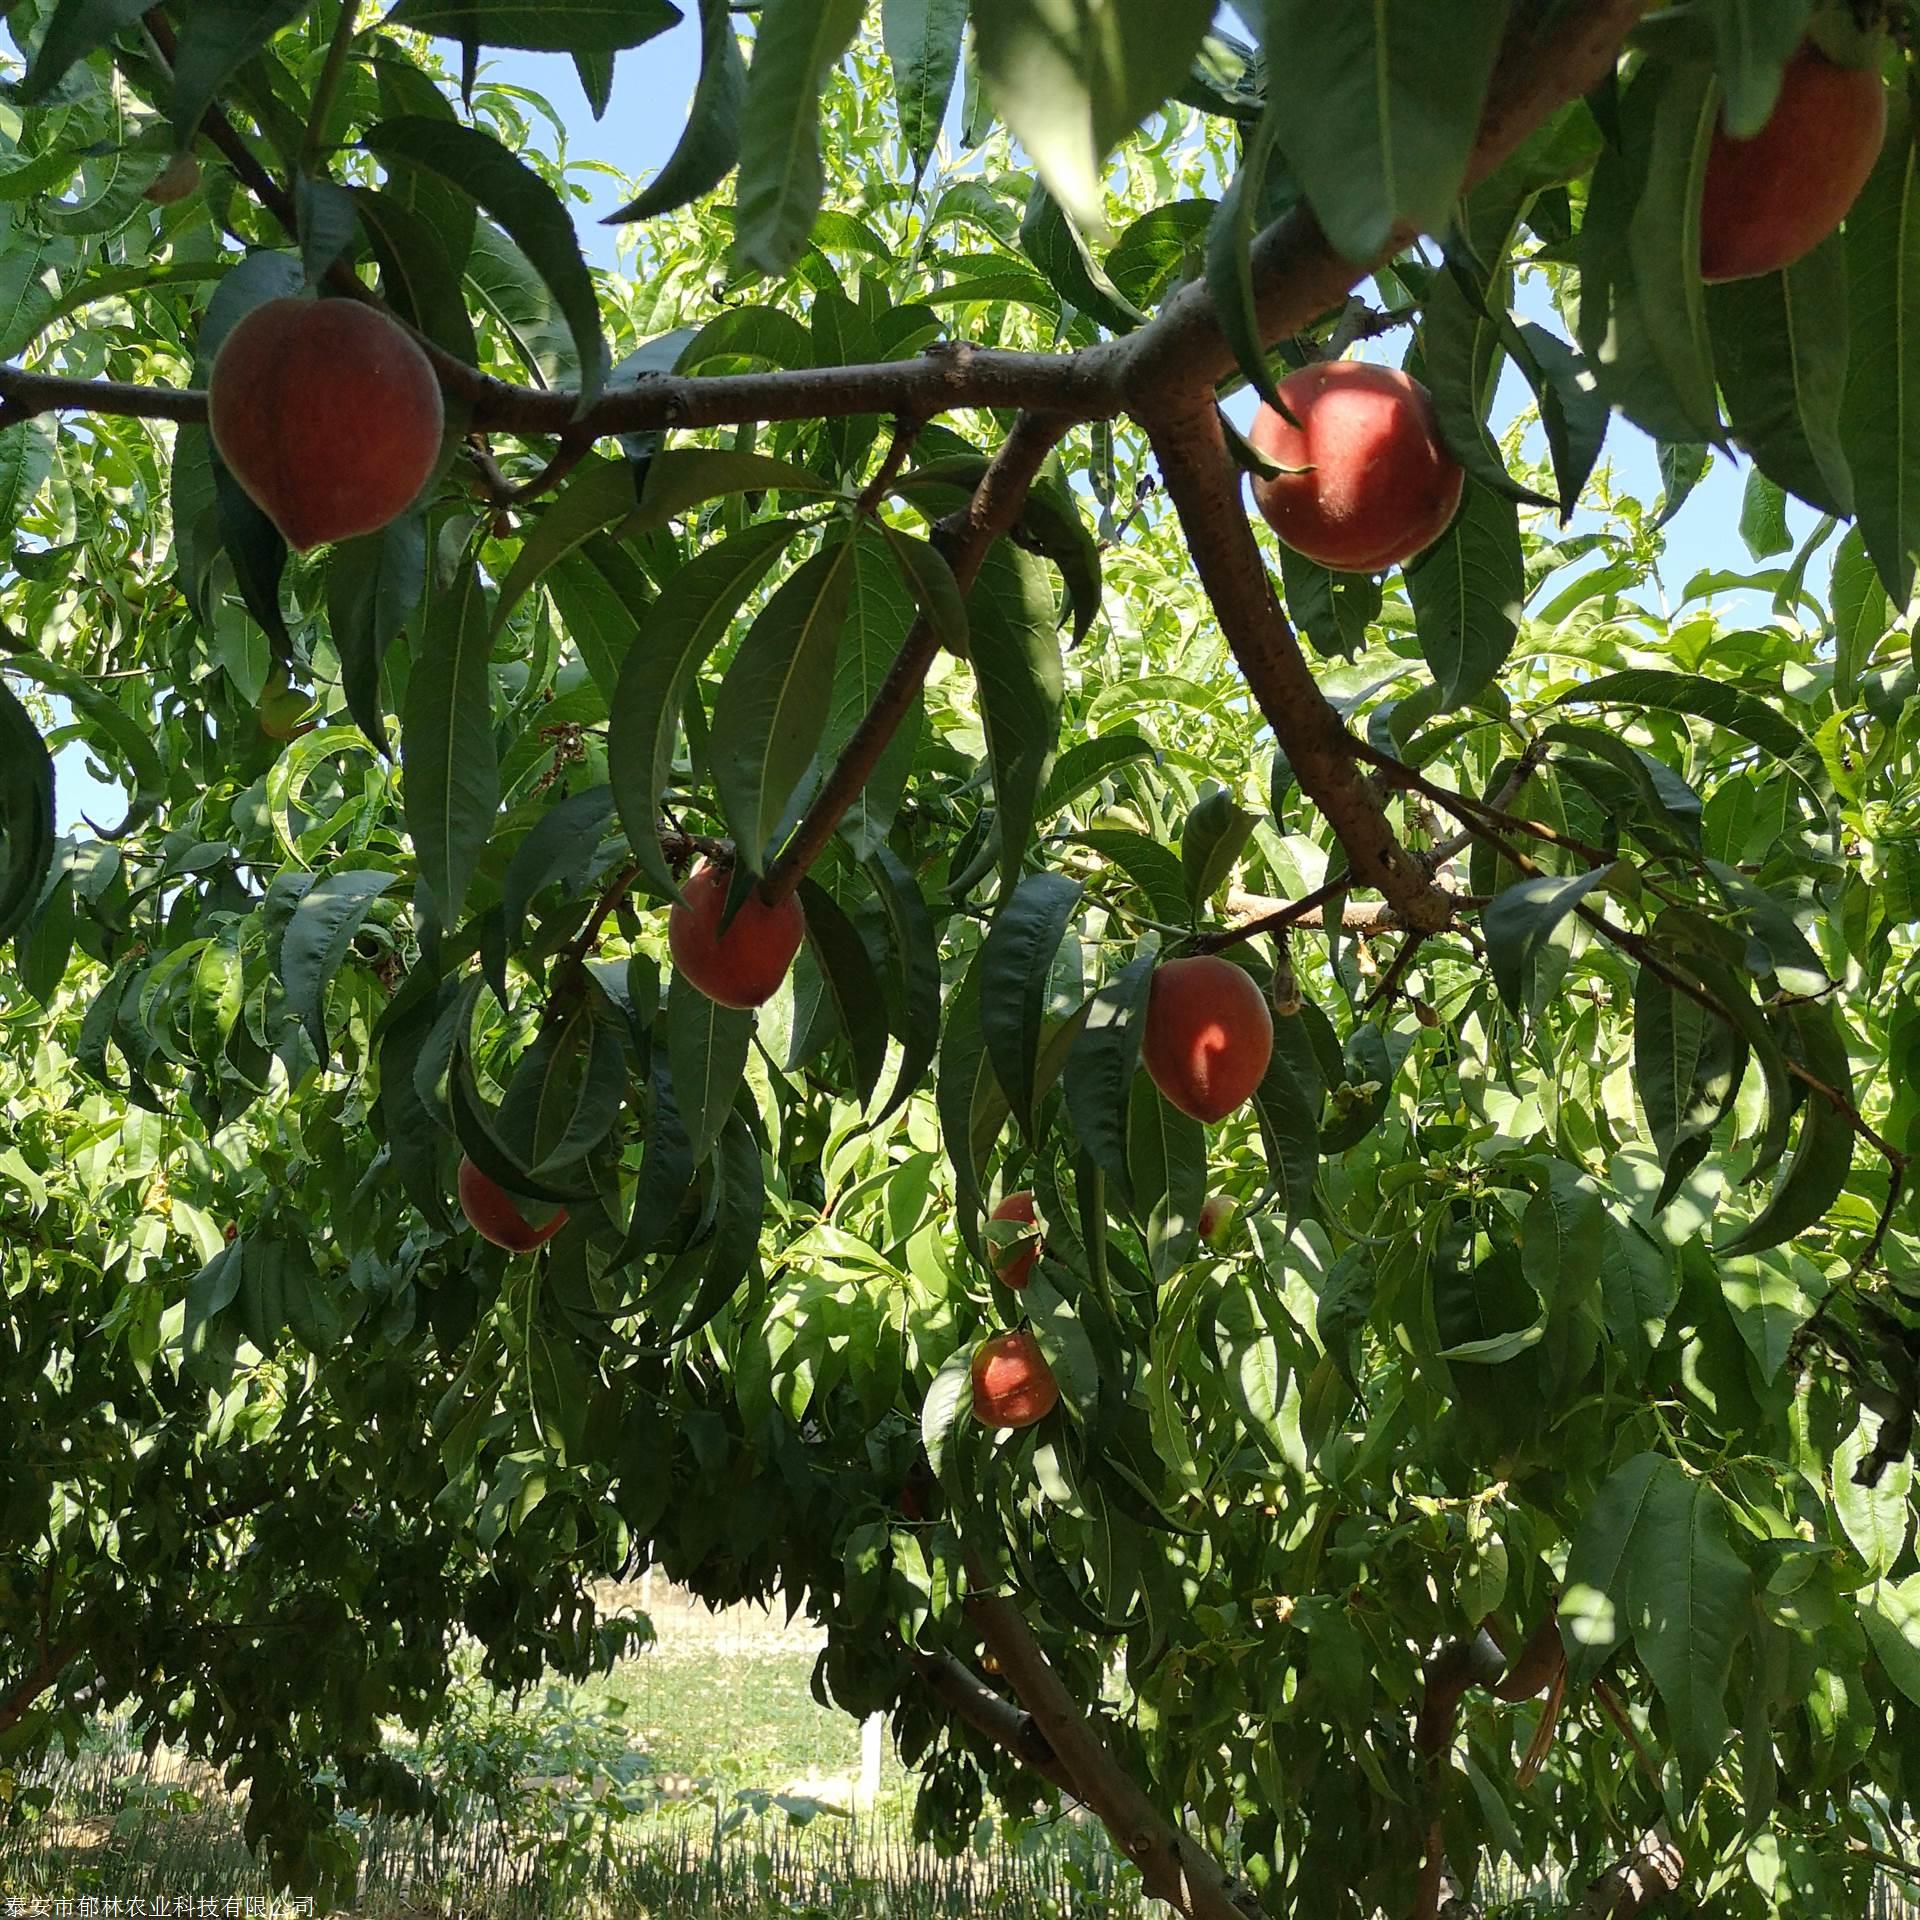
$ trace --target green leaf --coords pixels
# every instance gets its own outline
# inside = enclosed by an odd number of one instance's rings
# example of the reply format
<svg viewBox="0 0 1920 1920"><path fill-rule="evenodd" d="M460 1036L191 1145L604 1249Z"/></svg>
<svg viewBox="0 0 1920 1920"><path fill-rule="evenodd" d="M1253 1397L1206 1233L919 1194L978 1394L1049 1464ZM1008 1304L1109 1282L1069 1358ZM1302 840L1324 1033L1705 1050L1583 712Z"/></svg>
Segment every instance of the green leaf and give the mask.
<svg viewBox="0 0 1920 1920"><path fill-rule="evenodd" d="M768 456L726 449L689 447L669 449L654 456L649 463L638 509L624 528L630 532L663 525L694 507L719 498L748 492L794 491L812 495L832 493L833 486L813 473Z"/></svg>
<svg viewBox="0 0 1920 1920"><path fill-rule="evenodd" d="M1785 493L1756 466L1749 474L1744 491L1739 522L1740 535L1751 556L1758 561L1791 551L1794 542L1787 526Z"/></svg>
<svg viewBox="0 0 1920 1920"><path fill-rule="evenodd" d="M1518 338L1529 356L1519 362L1534 389L1555 472L1563 523L1572 514L1604 447L1611 411L1586 358L1545 328L1529 321L1518 328Z"/></svg>
<svg viewBox="0 0 1920 1920"><path fill-rule="evenodd" d="M610 104L615 74L616 56L610 52L575 50L572 55L576 72L594 119L602 120Z"/></svg>
<svg viewBox="0 0 1920 1920"><path fill-rule="evenodd" d="M1718 1250L1722 1255L1760 1252L1789 1241L1824 1218L1844 1187L1851 1167L1855 1133L1846 1115L1825 1097L1811 1093L1805 1104L1799 1136L1782 1175L1761 1215ZM1792 1029L1811 1073L1851 1101L1853 1090L1847 1045L1830 1006L1804 1001L1787 1008L1781 1016Z"/></svg>
<svg viewBox="0 0 1920 1920"><path fill-rule="evenodd" d="M403 717L402 748L406 821L424 884L445 932L458 925L480 853L490 836L501 793L491 708L490 630L486 597L475 563L464 562L451 585L431 595L425 627L410 673Z"/></svg>
<svg viewBox="0 0 1920 1920"><path fill-rule="evenodd" d="M1178 857L1169 848L1146 835L1124 828L1098 828L1067 836L1067 843L1094 851L1119 870L1148 901L1153 918L1175 925L1185 922L1189 915L1184 870Z"/></svg>
<svg viewBox="0 0 1920 1920"><path fill-rule="evenodd" d="M583 893L589 869L605 835L614 808L611 788L599 785L572 794L547 810L515 849L502 883L501 906L505 938L510 950L517 949L523 940L526 911L536 895L564 875L571 880L570 892Z"/></svg>
<svg viewBox="0 0 1920 1920"><path fill-rule="evenodd" d="M676 1103L696 1163L705 1161L724 1129L742 1081L755 1024L753 1011L722 1007L705 996L675 970L669 986L666 1011L668 1055Z"/></svg>
<svg viewBox="0 0 1920 1920"><path fill-rule="evenodd" d="M1536 875L1522 880L1498 895L1484 910L1482 929L1495 982L1508 1006L1518 1011L1524 999L1530 965L1567 915L1606 876L1608 868L1571 876Z"/></svg>
<svg viewBox="0 0 1920 1920"><path fill-rule="evenodd" d="M381 667L387 650L419 606L426 586L426 529L424 513L405 515L378 532L342 542L332 548L326 563L329 633L341 663L341 683L350 713L365 735L384 754L388 749L380 690Z"/></svg>
<svg viewBox="0 0 1920 1920"><path fill-rule="evenodd" d="M1199 1213L1206 1197L1207 1147L1206 1128L1165 1101L1147 1074L1136 1074L1129 1092L1127 1147L1128 1177L1136 1217L1142 1221L1152 1272L1162 1282L1190 1257L1196 1245Z"/></svg>
<svg viewBox="0 0 1920 1920"><path fill-rule="evenodd" d="M502 586L494 611L495 632L503 629L523 597L547 571L605 527L636 514L638 503L632 468L625 461L591 458L541 510L533 523Z"/></svg>
<svg viewBox="0 0 1920 1920"><path fill-rule="evenodd" d="M570 216L561 200L536 171L489 135L475 128L423 116L405 116L384 121L366 135L365 145L383 162L399 159L430 170L463 190L506 232L536 270L566 319L580 368L579 399L582 409L598 393L609 365L593 280L581 255Z"/></svg>
<svg viewBox="0 0 1920 1920"><path fill-rule="evenodd" d="M1861 1597L1860 1617L1868 1639L1888 1678L1908 1700L1920 1706L1920 1573L1894 1584L1879 1581Z"/></svg>
<svg viewBox="0 0 1920 1920"><path fill-rule="evenodd" d="M801 565L777 590L740 644L715 700L709 754L713 784L742 860L758 874L819 747L830 709L834 665L852 586L852 542L839 540Z"/></svg>
<svg viewBox="0 0 1920 1920"><path fill-rule="evenodd" d="M892 1115L920 1083L939 1046L941 973L938 935L911 870L885 844L877 844L864 862L887 922L894 958L901 971L900 1020L895 1032L903 1050L899 1070L887 1102L875 1118L876 1124Z"/></svg>
<svg viewBox="0 0 1920 1920"><path fill-rule="evenodd" d="M336 870L317 877L295 905L280 944L278 972L286 993L288 1010L303 1023L323 1063L329 1055L324 1012L326 990L375 901L396 883L395 874L371 869Z"/></svg>
<svg viewBox="0 0 1920 1920"><path fill-rule="evenodd" d="M1600 675L1560 695L1557 704L1577 702L1659 710L1690 715L1729 729L1791 768L1807 788L1810 795L1824 807L1832 786L1809 739L1772 705L1723 681L1664 669L1632 668Z"/></svg>
<svg viewBox="0 0 1920 1920"><path fill-rule="evenodd" d="M1648 1670L1666 1708L1668 1731L1689 1797L1697 1794L1718 1758L1728 1733L1725 1693L1735 1649L1747 1630L1753 1578L1727 1541L1725 1502L1712 1483L1670 1467L1652 1477L1634 1544L1628 1589L1635 1653Z"/></svg>
<svg viewBox="0 0 1920 1920"><path fill-rule="evenodd" d="M1725 1257L1716 1262L1723 1297L1764 1381L1776 1380L1786 1360L1792 1337L1812 1313L1815 1303L1802 1285L1802 1274L1821 1285L1817 1269L1802 1268L1798 1256L1776 1252L1758 1257Z"/></svg>
<svg viewBox="0 0 1920 1920"><path fill-rule="evenodd" d="M1205 277L1220 324L1242 374L1265 403L1280 410L1282 404L1270 368L1259 318L1251 260L1251 245L1281 116L1278 106L1271 103L1245 144L1239 166L1216 211L1209 230L1205 258Z"/></svg>
<svg viewBox="0 0 1920 1920"><path fill-rule="evenodd" d="M609 774L622 825L644 873L669 898L677 894L677 882L660 841L660 798L672 776L675 743L688 686L702 661L725 636L741 606L798 529L790 521L758 522L705 550L674 574L650 609L622 664L609 719Z"/></svg>
<svg viewBox="0 0 1920 1920"><path fill-rule="evenodd" d="M882 0L882 29L885 49L893 74L901 137L914 163L916 180L922 176L937 145L958 71L968 0Z"/></svg>
<svg viewBox="0 0 1920 1920"><path fill-rule="evenodd" d="M1834 680L1836 702L1843 707L1854 704L1862 671L1893 624L1893 611L1858 526L1848 529L1836 552L1832 572L1832 614L1835 631Z"/></svg>
<svg viewBox="0 0 1920 1920"><path fill-rule="evenodd" d="M43 100L77 62L108 43L121 32L136 23L146 11L148 0L59 0L46 26L18 95L23 105Z"/></svg>
<svg viewBox="0 0 1920 1920"><path fill-rule="evenodd" d="M1210 0L974 0L971 15L980 70L997 110L1031 158L1048 190L1088 234L1105 234L1103 176L1108 155L1147 115L1181 87L1215 10Z"/></svg>
<svg viewBox="0 0 1920 1920"><path fill-rule="evenodd" d="M800 258L822 201L824 185L819 126L821 98L830 76L850 46L865 9L865 0L768 0L761 12L747 81L741 131L734 251L742 266L766 274L783 274Z"/></svg>
<svg viewBox="0 0 1920 1920"><path fill-rule="evenodd" d="M1716 60L1724 101L1724 123L1733 138L1752 139L1769 119L1778 100L1783 66L1798 49L1814 0L1710 0Z"/></svg>
<svg viewBox="0 0 1920 1920"><path fill-rule="evenodd" d="M1035 1134L1035 1092L1040 1051L1048 1013L1047 986L1059 945L1085 890L1079 882L1059 873L1042 872L1026 876L997 910L981 950L980 1019L989 1058L1017 1122L1031 1140Z"/></svg>
<svg viewBox="0 0 1920 1920"><path fill-rule="evenodd" d="M1678 1298L1679 1276L1674 1256L1631 1223L1612 1221L1603 1239L1600 1257L1600 1283L1603 1320L1609 1340L1619 1353L1626 1378L1641 1380L1655 1350L1664 1339L1669 1318Z"/></svg>
<svg viewBox="0 0 1920 1920"><path fill-rule="evenodd" d="M1846 252L1837 235L1784 272L1716 285L1707 289L1714 355L1732 433L1769 479L1828 513L1844 516L1853 512L1854 487L1841 429L1849 360Z"/></svg>
<svg viewBox="0 0 1920 1920"><path fill-rule="evenodd" d="M4 685L0 685L0 833L4 834L5 862L0 867L0 943L12 937L33 912L52 864L55 846L54 767L45 745L24 706Z"/></svg>
<svg viewBox="0 0 1920 1920"><path fill-rule="evenodd" d="M981 1009L982 954L977 950L957 990L949 996L939 1055L936 1098L943 1142L955 1175L958 1223L963 1241L976 1258L986 1259L981 1233L986 1155L1004 1123L1008 1104L995 1079L982 1030Z"/></svg>
<svg viewBox="0 0 1920 1920"><path fill-rule="evenodd" d="M963 659L969 654L969 626L966 602L949 562L933 545L902 530L882 524L882 534L919 612L928 622L944 648Z"/></svg>
<svg viewBox="0 0 1920 1920"><path fill-rule="evenodd" d="M1884 1466L1875 1485L1864 1484L1859 1477L1863 1465L1882 1443L1884 1416L1862 1406L1857 1425L1840 1443L1832 1462L1832 1503L1842 1531L1872 1578L1883 1578L1902 1557L1912 1522L1911 1501L1914 1467L1910 1456L1893 1459Z"/></svg>
<svg viewBox="0 0 1920 1920"><path fill-rule="evenodd" d="M427 34L478 40L482 45L550 52L612 52L640 45L679 23L681 11L667 0L399 0L383 24L405 26Z"/></svg>
<svg viewBox="0 0 1920 1920"><path fill-rule="evenodd" d="M1124 1204L1132 1204L1127 1142L1129 1102L1136 1078L1147 1003L1155 961L1151 953L1134 958L1090 998L1086 1015L1074 1037L1064 1069L1063 1090L1073 1136L1107 1178Z"/></svg>
<svg viewBox="0 0 1920 1920"><path fill-rule="evenodd" d="M1736 1100L1748 1058L1748 1048L1732 1026L1643 966L1636 975L1633 1004L1635 1079L1662 1166L1672 1171L1678 1158L1697 1142L1703 1145ZM1662 1203L1671 1198L1678 1182L1670 1178L1661 1195ZM1688 1171L1697 1160L1697 1154L1684 1163Z"/></svg>
<svg viewBox="0 0 1920 1920"><path fill-rule="evenodd" d="M862 529L854 537L853 568L845 621L834 666L830 709L820 749L823 764L836 760L875 701L913 625L916 608L887 544L870 530ZM881 752L875 768L841 820L839 833L858 860L880 847L891 828L921 737L923 702L917 695L908 715Z"/></svg>
<svg viewBox="0 0 1920 1920"><path fill-rule="evenodd" d="M1064 1404L1083 1425L1091 1421L1097 1409L1100 1382L1097 1356L1080 1314L1053 1284L1044 1261L1032 1274L1021 1301L1032 1332L1058 1384Z"/></svg>
<svg viewBox="0 0 1920 1920"><path fill-rule="evenodd" d="M1241 808L1224 789L1215 788L1191 808L1182 830L1180 852L1188 902L1196 914L1228 879L1260 817Z"/></svg>
<svg viewBox="0 0 1920 1920"><path fill-rule="evenodd" d="M1286 1058L1284 1046L1278 1046L1254 1097L1267 1157L1269 1183L1289 1230L1307 1215L1318 1175L1321 1152L1318 1093L1310 1093Z"/></svg>
<svg viewBox="0 0 1920 1920"><path fill-rule="evenodd" d="M862 1108L870 1101L884 1067L888 1034L885 998L865 944L847 914L826 890L811 879L802 879L798 895L805 911L806 937L831 998L851 1056L856 1093Z"/></svg>
<svg viewBox="0 0 1920 1920"><path fill-rule="evenodd" d="M1678 443L1718 440L1720 425L1704 286L1701 280L1699 224L1702 186L1719 104L1709 69L1652 59L1638 69L1622 100L1620 141L1605 147L1594 174L1579 242L1580 287L1579 340L1609 401L1658 439Z"/></svg>
<svg viewBox="0 0 1920 1920"><path fill-rule="evenodd" d="M1032 836L1037 802L1052 765L1064 695L1064 672L1053 623L1053 604L1040 561L1003 541L991 549L979 572L970 600L972 660L980 698L1001 837L1003 885L1013 884Z"/></svg>
<svg viewBox="0 0 1920 1920"><path fill-rule="evenodd" d="M1388 250L1402 225L1431 233L1444 229L1461 190L1507 15L1507 0L1466 0L1438 9L1421 0L1376 0L1370 5L1327 8L1316 0L1267 0L1267 58L1287 77L1279 137L1287 161L1336 253L1360 267Z"/></svg>
<svg viewBox="0 0 1920 1920"><path fill-rule="evenodd" d="M1847 216L1845 239L1851 348L1840 433L1856 490L1860 530L1895 608L1906 609L1914 593L1914 552L1920 548L1920 190L1920 152L1905 88L1890 89L1888 136L1876 169Z"/></svg>
<svg viewBox="0 0 1920 1920"><path fill-rule="evenodd" d="M641 194L604 219L607 225L648 219L691 203L720 184L738 159L748 79L727 0L698 0L701 23L701 67L685 129L673 152L651 184Z"/></svg>
<svg viewBox="0 0 1920 1920"><path fill-rule="evenodd" d="M1020 234L1022 248L1054 289L1074 310L1087 314L1110 331L1122 335L1143 324L1147 316L1127 300L1092 253L1079 226L1043 185L1037 181L1031 188Z"/></svg>
<svg viewBox="0 0 1920 1920"><path fill-rule="evenodd" d="M1037 811L1037 820L1050 820L1075 803L1119 767L1138 760L1154 758L1154 748L1138 733L1121 732L1082 740L1063 752L1056 761Z"/></svg>
<svg viewBox="0 0 1920 1920"><path fill-rule="evenodd" d="M1600 1489L1571 1540L1558 1616L1568 1658L1570 1684L1579 1689L1592 1684L1627 1637L1630 1628L1629 1581L1656 1486L1683 1477L1670 1460L1652 1453L1638 1454L1612 1475Z"/></svg>
<svg viewBox="0 0 1920 1920"><path fill-rule="evenodd" d="M953 1464L953 1437L971 1408L971 1349L964 1347L949 1355L939 1368L922 1403L920 1423L921 1441L934 1476L944 1485L951 1485L950 1475Z"/></svg>
<svg viewBox="0 0 1920 1920"><path fill-rule="evenodd" d="M1408 569L1407 582L1422 654L1439 685L1444 712L1454 709L1477 694L1504 665L1514 646L1526 590L1516 504L1470 479L1460 509L1447 533Z"/></svg>
<svg viewBox="0 0 1920 1920"><path fill-rule="evenodd" d="M675 1344L688 1340L724 1308L753 1271L765 1208L765 1189L759 1148L745 1119L738 1112L730 1114L720 1138L716 1166L719 1194L714 1230L699 1293L671 1335Z"/></svg>
<svg viewBox="0 0 1920 1920"><path fill-rule="evenodd" d="M182 22L173 61L173 85L170 108L177 146L184 150L191 142L201 120L231 73L264 48L277 31L310 10L311 0L201 0Z"/></svg>

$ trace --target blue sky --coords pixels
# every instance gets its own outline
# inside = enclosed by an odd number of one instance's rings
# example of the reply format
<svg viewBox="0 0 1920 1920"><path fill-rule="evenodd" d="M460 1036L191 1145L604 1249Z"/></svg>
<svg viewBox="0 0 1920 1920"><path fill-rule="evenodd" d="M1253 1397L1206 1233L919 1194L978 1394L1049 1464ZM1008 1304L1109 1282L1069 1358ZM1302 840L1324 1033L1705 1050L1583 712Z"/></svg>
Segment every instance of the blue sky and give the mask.
<svg viewBox="0 0 1920 1920"><path fill-rule="evenodd" d="M569 57L502 51L484 57L485 77L536 92L550 102L568 131L568 158L604 162L626 180L658 171L679 137L699 69L698 21L689 13L677 26L618 62L612 98L605 116L596 123ZM1677 600L1687 581L1702 569L1749 569L1753 564L1737 532L1746 463L1719 458L1668 531L1668 554L1662 573L1669 595ZM1606 456L1624 490L1648 502L1659 496L1660 484L1652 442L1618 417L1610 430ZM597 216L615 209L624 197L620 181L596 170L578 176L593 196L578 216L581 242L593 264L610 269L618 266L617 230L599 224ZM110 818L120 804L119 795L89 775L79 750L70 748L59 756L59 814L64 825L75 826L83 813ZM1525 394L1517 375L1509 371L1501 393L1499 416L1509 418ZM1816 516L1798 502L1789 502L1789 523L1797 542L1812 526ZM1767 618L1767 603L1761 595L1742 596L1742 617ZM1811 581L1817 592L1826 570L1816 562ZM550 151L549 129L536 117L537 132ZM1555 323L1544 311L1526 316ZM457 52L448 47L449 63L457 67Z"/></svg>

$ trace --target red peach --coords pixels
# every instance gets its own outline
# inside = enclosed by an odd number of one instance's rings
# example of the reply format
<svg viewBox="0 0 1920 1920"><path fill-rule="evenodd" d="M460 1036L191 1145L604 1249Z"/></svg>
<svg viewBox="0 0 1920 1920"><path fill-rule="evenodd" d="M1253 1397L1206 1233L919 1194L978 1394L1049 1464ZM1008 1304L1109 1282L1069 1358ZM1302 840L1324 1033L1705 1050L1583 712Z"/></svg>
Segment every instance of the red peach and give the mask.
<svg viewBox="0 0 1920 1920"><path fill-rule="evenodd" d="M1206 1123L1217 1122L1241 1106L1261 1083L1270 1061L1273 1039L1272 1017L1261 989L1245 971L1219 956L1202 955L1160 963L1153 974L1142 1044L1142 1063L1162 1095L1179 1110Z"/></svg>
<svg viewBox="0 0 1920 1920"><path fill-rule="evenodd" d="M1036 1235L990 1246L990 1258L998 1278L1011 1289L1022 1290L1027 1287L1042 1244ZM989 1220L1032 1224L1036 1219L1035 1200L1032 1191L1019 1191L1005 1197L991 1212Z"/></svg>
<svg viewBox="0 0 1920 1920"><path fill-rule="evenodd" d="M975 1352L971 1365L973 1415L984 1425L1001 1430L1021 1429L1041 1421L1058 1404L1059 1387L1033 1336L1024 1330L991 1337Z"/></svg>
<svg viewBox="0 0 1920 1920"><path fill-rule="evenodd" d="M669 943L674 965L695 988L720 1005L738 1009L759 1007L779 989L799 949L805 932L804 912L794 897L770 906L756 892L750 893L723 933L720 928L731 883L731 869L704 862L682 886L682 898L669 915Z"/></svg>
<svg viewBox="0 0 1920 1920"><path fill-rule="evenodd" d="M527 1253L546 1243L567 1224L568 1212L561 1208L543 1226L529 1224L507 1191L464 1156L459 1167L457 1182L460 1205L469 1224L486 1240L513 1253Z"/></svg>
<svg viewBox="0 0 1920 1920"><path fill-rule="evenodd" d="M1298 426L1263 404L1249 432L1253 445L1280 467L1296 470L1252 480L1254 503L1281 539L1307 558L1336 571L1378 572L1415 557L1446 532L1460 504L1465 475L1443 443L1429 390L1404 372L1363 362L1338 360L1302 368L1282 382L1278 392Z"/></svg>
<svg viewBox="0 0 1920 1920"><path fill-rule="evenodd" d="M1808 41L1785 67L1778 101L1767 123L1750 139L1736 139L1720 124L1709 152L1701 211L1701 271L1710 283L1773 273L1800 260L1839 227L1870 175L1883 145L1887 119L1886 91L1877 70L1839 66Z"/></svg>
<svg viewBox="0 0 1920 1920"><path fill-rule="evenodd" d="M444 427L443 397L432 365L416 342L393 320L357 300L290 298L268 301L241 318L216 354L209 385L209 422L216 448L235 480L298 551L380 529L410 508L432 476L440 456Z"/></svg>

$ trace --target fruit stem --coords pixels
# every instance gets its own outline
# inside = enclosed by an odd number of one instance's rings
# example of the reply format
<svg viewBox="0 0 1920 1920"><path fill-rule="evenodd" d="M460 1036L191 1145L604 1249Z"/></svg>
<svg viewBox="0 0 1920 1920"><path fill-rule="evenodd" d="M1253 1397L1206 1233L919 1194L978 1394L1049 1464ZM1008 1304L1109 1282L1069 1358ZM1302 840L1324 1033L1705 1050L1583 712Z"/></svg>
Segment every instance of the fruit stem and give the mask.
<svg viewBox="0 0 1920 1920"><path fill-rule="evenodd" d="M325 131L344 79L350 47L358 29L360 0L341 0L341 10L320 77L315 88L299 163L301 172L311 175L317 172L321 153L325 144Z"/></svg>

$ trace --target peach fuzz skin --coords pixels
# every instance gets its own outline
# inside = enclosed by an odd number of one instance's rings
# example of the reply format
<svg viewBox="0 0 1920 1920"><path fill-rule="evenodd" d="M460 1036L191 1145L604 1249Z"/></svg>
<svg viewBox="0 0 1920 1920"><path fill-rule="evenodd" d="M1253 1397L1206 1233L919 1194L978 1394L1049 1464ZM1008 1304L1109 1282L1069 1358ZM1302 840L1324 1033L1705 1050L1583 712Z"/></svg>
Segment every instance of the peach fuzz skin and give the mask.
<svg viewBox="0 0 1920 1920"><path fill-rule="evenodd" d="M1217 956L1198 956L1161 963L1153 975L1142 1045L1142 1063L1162 1095L1179 1110L1207 1124L1222 1120L1249 1099L1266 1074L1273 1045L1272 1015L1260 988L1244 970Z"/></svg>
<svg viewBox="0 0 1920 1920"><path fill-rule="evenodd" d="M440 458L444 427L443 397L433 367L415 341L394 321L356 300L288 298L265 302L239 320L216 354L209 385L209 423L216 449L234 479L297 551L382 529L410 508L433 476Z"/></svg>
<svg viewBox="0 0 1920 1920"><path fill-rule="evenodd" d="M1443 443L1428 389L1401 371L1357 361L1319 363L1290 375L1278 390L1298 426L1263 404L1249 432L1253 445L1279 466L1296 470L1252 481L1254 504L1280 538L1297 552L1336 572L1380 572L1420 554L1446 531L1460 504L1465 476Z"/></svg>

